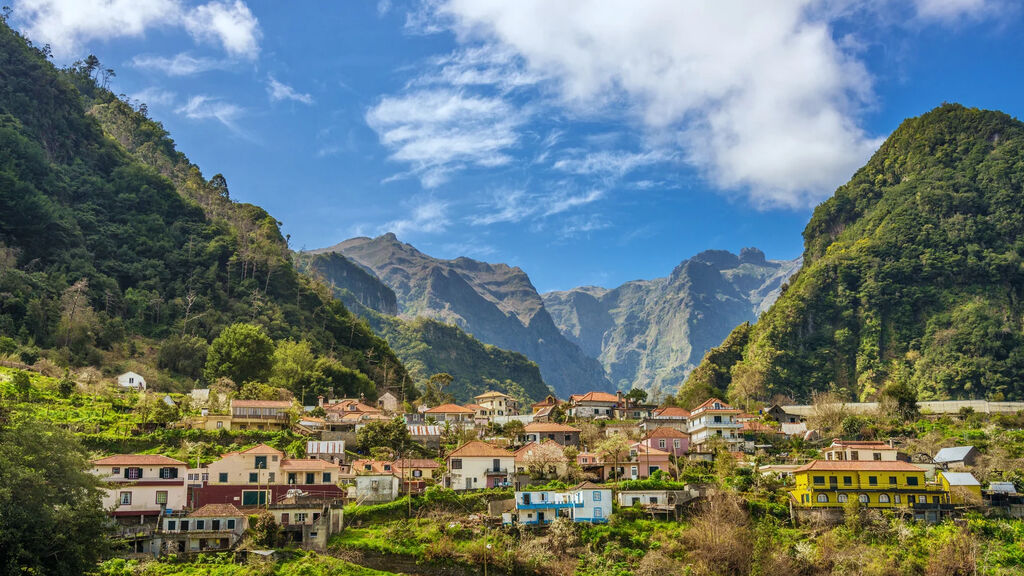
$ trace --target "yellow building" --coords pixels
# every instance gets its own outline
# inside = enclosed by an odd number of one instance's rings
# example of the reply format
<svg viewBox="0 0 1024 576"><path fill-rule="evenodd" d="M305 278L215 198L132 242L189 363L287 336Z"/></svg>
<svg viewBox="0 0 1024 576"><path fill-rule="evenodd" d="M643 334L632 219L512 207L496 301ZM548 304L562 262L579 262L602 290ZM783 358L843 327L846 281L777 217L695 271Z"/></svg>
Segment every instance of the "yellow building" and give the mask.
<svg viewBox="0 0 1024 576"><path fill-rule="evenodd" d="M873 508L902 508L911 507L915 504L949 504L949 492L940 485L926 482L924 470L906 462L898 461L839 461L816 460L802 466L793 471L795 487L791 492L794 505L803 508L830 508L842 507L851 499L856 498L863 506Z"/></svg>
<svg viewBox="0 0 1024 576"><path fill-rule="evenodd" d="M936 479L945 491L946 490L949 494L951 504L961 504L976 505L981 503L982 499L981 487L980 483L971 473L965 472L952 472L940 470L936 472Z"/></svg>

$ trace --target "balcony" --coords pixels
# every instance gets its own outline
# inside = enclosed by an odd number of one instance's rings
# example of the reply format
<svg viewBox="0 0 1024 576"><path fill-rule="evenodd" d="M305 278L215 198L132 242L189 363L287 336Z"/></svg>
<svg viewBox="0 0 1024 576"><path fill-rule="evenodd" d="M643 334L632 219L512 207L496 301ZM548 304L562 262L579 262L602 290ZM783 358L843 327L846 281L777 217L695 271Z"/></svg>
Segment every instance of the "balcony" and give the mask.
<svg viewBox="0 0 1024 576"><path fill-rule="evenodd" d="M232 414L232 419L245 420L277 421L288 421L288 415L283 413L273 414L251 414L236 413Z"/></svg>
<svg viewBox="0 0 1024 576"><path fill-rule="evenodd" d="M506 476L509 474L509 470L506 468L490 468L485 471L485 476Z"/></svg>

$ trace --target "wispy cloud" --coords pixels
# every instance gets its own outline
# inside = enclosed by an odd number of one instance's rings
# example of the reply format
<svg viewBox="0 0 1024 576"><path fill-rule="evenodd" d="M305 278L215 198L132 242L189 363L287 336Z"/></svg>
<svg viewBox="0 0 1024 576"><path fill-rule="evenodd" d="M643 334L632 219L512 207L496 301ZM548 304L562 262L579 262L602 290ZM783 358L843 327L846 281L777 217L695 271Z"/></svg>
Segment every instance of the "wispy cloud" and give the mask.
<svg viewBox="0 0 1024 576"><path fill-rule="evenodd" d="M379 233L392 232L399 237L416 234L434 234L444 232L450 224L448 213L448 203L431 198L419 198L411 200L408 217L396 219L386 223L379 228Z"/></svg>
<svg viewBox="0 0 1024 576"><path fill-rule="evenodd" d="M240 132L237 122L238 117L243 113L243 109L236 105L221 99L203 95L198 95L190 97L186 104L175 111L192 120L216 120L234 132Z"/></svg>
<svg viewBox="0 0 1024 576"><path fill-rule="evenodd" d="M134 57L130 63L133 67L162 73L172 77L189 76L209 71L225 69L232 65L229 61L203 57L195 57L185 53L179 53L172 57L167 57L151 55L139 55Z"/></svg>
<svg viewBox="0 0 1024 576"><path fill-rule="evenodd" d="M174 103L176 96L174 92L159 87L151 86L129 95L129 98L140 103L143 103L150 107L157 106L168 106Z"/></svg>
<svg viewBox="0 0 1024 576"><path fill-rule="evenodd" d="M309 105L313 104L314 100L310 94L298 92L292 87L277 80L272 76L268 76L267 87L268 94L272 102L288 100L295 101Z"/></svg>
<svg viewBox="0 0 1024 576"><path fill-rule="evenodd" d="M563 191L540 193L528 193L524 190L515 189L513 190L501 190L493 194L489 201L477 206L475 213L467 218L468 223L475 226L485 226L500 223L517 223L532 218L541 219L561 214L597 201L604 196L603 190L594 190L578 193L570 193Z"/></svg>
<svg viewBox="0 0 1024 576"><path fill-rule="evenodd" d="M553 166L557 170L580 175L595 175L605 177L620 178L632 171L642 167L673 161L675 157L671 152L664 150L653 150L641 152L636 152L616 150L603 150L595 152L586 152L579 150L570 151L569 157L556 161Z"/></svg>
<svg viewBox="0 0 1024 576"><path fill-rule="evenodd" d="M566 219L559 231L559 235L563 238L575 238L588 235L592 232L606 229L611 227L611 223L598 215L591 215L587 216L577 215Z"/></svg>

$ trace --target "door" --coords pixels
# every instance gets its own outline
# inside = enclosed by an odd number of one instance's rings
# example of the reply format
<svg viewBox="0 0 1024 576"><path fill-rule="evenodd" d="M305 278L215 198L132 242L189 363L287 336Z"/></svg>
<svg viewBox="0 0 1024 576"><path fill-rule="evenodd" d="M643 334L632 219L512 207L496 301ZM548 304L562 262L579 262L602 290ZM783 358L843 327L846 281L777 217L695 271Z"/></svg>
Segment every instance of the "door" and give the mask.
<svg viewBox="0 0 1024 576"><path fill-rule="evenodd" d="M289 513L282 513L281 516L281 522L284 526L285 525L289 524Z"/></svg>
<svg viewBox="0 0 1024 576"><path fill-rule="evenodd" d="M472 477L468 477L464 480L466 480L466 490L471 490L472 488Z"/></svg>
<svg viewBox="0 0 1024 576"><path fill-rule="evenodd" d="M543 511L539 511L538 514L538 523L541 524L545 523L545 516Z"/></svg>

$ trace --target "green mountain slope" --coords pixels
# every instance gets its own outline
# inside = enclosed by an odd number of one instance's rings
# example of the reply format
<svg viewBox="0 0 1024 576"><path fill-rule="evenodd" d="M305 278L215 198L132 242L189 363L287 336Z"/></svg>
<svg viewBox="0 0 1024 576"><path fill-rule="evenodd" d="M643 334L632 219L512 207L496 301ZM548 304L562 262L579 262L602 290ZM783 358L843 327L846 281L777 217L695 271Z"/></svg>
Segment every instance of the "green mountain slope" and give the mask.
<svg viewBox="0 0 1024 576"><path fill-rule="evenodd" d="M568 338L602 363L610 380L620 389L643 388L656 392L674 393L707 350L721 342L738 323L755 320L760 312L774 301L781 286L799 266L799 261L768 261L760 250L747 247L738 256L725 251L705 251L681 263L668 277L630 282L611 290L589 287L543 294L544 303L555 322Z"/></svg>
<svg viewBox="0 0 1024 576"><path fill-rule="evenodd" d="M832 389L850 397L870 398L889 384L912 384L924 398L999 397L1024 399L1024 127L1022 123L1002 113L945 105L922 116L905 121L855 176L817 209L804 232L805 246L803 267L773 306L749 330L743 326L734 334L690 376L685 389L726 389L734 400L749 397L766 399L778 394L806 400L814 390Z"/></svg>
<svg viewBox="0 0 1024 576"><path fill-rule="evenodd" d="M524 355L484 344L456 326L424 318L409 320L398 318L394 292L373 274L339 253L304 253L297 256L299 269L322 279L351 310L366 319L378 334L384 337L406 367L414 380L422 381L437 373L449 373L454 379L444 392L453 394L458 402L470 402L475 395L491 389L507 393L518 398L524 403L540 400L552 392L543 381L538 367Z"/></svg>
<svg viewBox="0 0 1024 576"><path fill-rule="evenodd" d="M112 357L130 356L135 336L154 342L191 335L207 341L232 322L245 321L262 325L273 339L310 339L316 353L335 357L348 367L366 373L381 387L407 379L404 368L384 341L332 297L329 288L297 273L276 221L259 207L231 202L225 179L218 175L208 182L175 146L161 126L96 84L96 63L80 64L66 71L57 71L45 56L8 27L0 23L0 335L15 338L21 346L54 350L52 357L60 363L99 365Z"/></svg>

